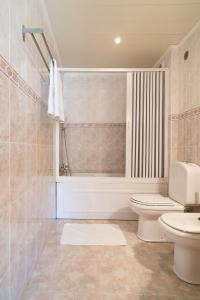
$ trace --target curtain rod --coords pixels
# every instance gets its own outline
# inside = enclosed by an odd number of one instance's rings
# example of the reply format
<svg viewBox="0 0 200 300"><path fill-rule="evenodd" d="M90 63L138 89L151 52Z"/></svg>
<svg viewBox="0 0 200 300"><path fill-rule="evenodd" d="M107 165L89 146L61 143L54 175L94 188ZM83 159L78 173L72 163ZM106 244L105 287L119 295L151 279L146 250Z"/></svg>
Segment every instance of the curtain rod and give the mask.
<svg viewBox="0 0 200 300"><path fill-rule="evenodd" d="M30 34L37 48L44 63L49 73L50 71L50 69L46 60L41 49L37 40L35 36L35 34L40 34L42 37L43 41L45 45L49 55L52 61L53 61L53 57L51 52L43 30L42 28L28 28L23 25L22 26L22 35L24 43L26 40L26 34Z"/></svg>

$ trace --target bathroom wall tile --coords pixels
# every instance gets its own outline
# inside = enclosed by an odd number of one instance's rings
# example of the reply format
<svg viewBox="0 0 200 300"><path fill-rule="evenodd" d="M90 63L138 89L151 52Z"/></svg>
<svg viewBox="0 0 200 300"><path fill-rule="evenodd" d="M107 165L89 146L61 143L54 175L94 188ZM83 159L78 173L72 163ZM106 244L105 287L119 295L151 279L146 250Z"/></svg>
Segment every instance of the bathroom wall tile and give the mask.
<svg viewBox="0 0 200 300"><path fill-rule="evenodd" d="M10 55L9 46L9 41L10 43L9 36L10 25L9 12L9 0L0 0L0 8L1 6L0 13L0 29L1 27L0 36L0 53L8 62L9 60L9 53Z"/></svg>
<svg viewBox="0 0 200 300"><path fill-rule="evenodd" d="M195 115L193 119L191 119L191 135L190 140L191 146L194 146L198 144L200 135L199 132L200 132L199 127L200 129L200 124L199 119L200 121L199 115Z"/></svg>
<svg viewBox="0 0 200 300"><path fill-rule="evenodd" d="M36 266L37 262L40 257L41 252L42 248L40 249L41 246L39 246L39 240L37 235L34 235L34 239L30 239L27 243L26 250L26 267L27 277L27 281L29 281L32 275L32 273L34 269ZM33 232L32 230L31 232ZM43 248L43 245L42 246Z"/></svg>
<svg viewBox="0 0 200 300"><path fill-rule="evenodd" d="M11 172L10 177L11 202L10 221L10 236L11 242L10 249L11 253L10 270L10 277L12 283L10 287L11 293L11 299L21 299L21 293L31 275L34 265L42 250L50 227L48 219L55 217L55 181L49 176L52 176L52 132L53 126L46 116L46 107L36 102L31 97L27 96L14 85L12 83L11 92L11 120L10 168ZM38 128L44 128L48 134L43 134L43 140L38 140ZM5 161L2 165L2 170L5 170ZM40 175L44 177L46 181L41 180ZM42 109L44 115L39 115ZM39 146L38 141L44 143ZM41 171L38 175L38 167ZM54 193L52 192L54 187Z"/></svg>
<svg viewBox="0 0 200 300"><path fill-rule="evenodd" d="M27 63L28 59L26 51L26 43L23 42L22 37L22 24L26 24L26 5L27 1L25 0L17 0L12 2L12 5L10 5L10 62L13 68L26 80L27 80Z"/></svg>
<svg viewBox="0 0 200 300"><path fill-rule="evenodd" d="M5 274L4 275L0 280L0 299L10 299L10 274L9 272Z"/></svg>
<svg viewBox="0 0 200 300"><path fill-rule="evenodd" d="M37 172L39 176L43 176L47 175L48 164L49 156L48 150L48 146L43 145L39 145L38 147L38 151L37 155L38 159L37 168Z"/></svg>
<svg viewBox="0 0 200 300"><path fill-rule="evenodd" d="M30 227L32 226L30 225L36 222L37 222L38 212L38 203L39 205L38 199L39 195L38 190L38 181L37 177L30 177L32 178L28 178L27 182L26 197L26 212L27 226ZM36 230L33 230L33 235L35 231ZM31 233L31 230L30 231Z"/></svg>
<svg viewBox="0 0 200 300"><path fill-rule="evenodd" d="M10 172L10 164L9 160L10 156L10 147L9 143L0 143L0 192L0 209L8 204L10 199L10 176L9 178Z"/></svg>
<svg viewBox="0 0 200 300"><path fill-rule="evenodd" d="M199 114L200 108L194 111L193 109L181 114L177 116L178 122L178 139L177 137L178 145L178 159L181 160L195 163L199 164L198 154L199 136Z"/></svg>
<svg viewBox="0 0 200 300"><path fill-rule="evenodd" d="M27 99L25 95L16 87L13 85L11 85L11 94L10 101L11 105L10 130L10 136L11 142L23 142L27 141Z"/></svg>
<svg viewBox="0 0 200 300"><path fill-rule="evenodd" d="M41 105L41 106L39 109L38 117L39 119L39 125L37 134L38 144L43 145L51 144L52 142L52 123L48 120L47 115L47 108L45 105Z"/></svg>
<svg viewBox="0 0 200 300"><path fill-rule="evenodd" d="M171 164L179 159L180 160L178 156L178 148L171 147L173 148L170 149L170 153L169 168Z"/></svg>
<svg viewBox="0 0 200 300"><path fill-rule="evenodd" d="M27 181L27 145L25 144L21 144L13 143L11 144L10 157L10 168L12 171L10 175L11 191L11 201L13 201L16 199L23 197L26 191Z"/></svg>
<svg viewBox="0 0 200 300"><path fill-rule="evenodd" d="M27 142L30 143L35 144L37 143L38 125L39 127L38 120L38 103L32 99L28 98L28 96L26 96L27 113L26 116L27 134Z"/></svg>
<svg viewBox="0 0 200 300"><path fill-rule="evenodd" d="M53 45L55 41L51 29L47 28L50 24L46 13L44 4L42 0L18 0L14 1L6 0L0 1L0 23L1 27L0 38L0 155L0 240L0 299L7 300L21 300L21 294L31 275L34 267L42 251L51 226L50 219L56 217L55 192L55 181L53 175L52 157L53 153L53 123L47 116L47 103L49 76L31 37L27 36L25 44L22 40L22 25L40 27L44 28L47 37ZM58 58L56 45L52 49L54 56ZM39 174L37 169L42 170Z"/></svg>
<svg viewBox="0 0 200 300"><path fill-rule="evenodd" d="M65 118L67 126L66 132L67 146L70 167L72 172L91 173L124 173L125 167L125 139L126 105L126 74L111 74L107 73L95 74L84 74L70 73L64 75L64 99L66 115ZM61 135L62 142L61 163L67 161L65 153L63 136Z"/></svg>
<svg viewBox="0 0 200 300"><path fill-rule="evenodd" d="M26 255L24 250L22 248L20 252L16 255L14 260L11 260L11 264L10 277L11 283L10 287L11 299L14 300L20 300L23 291L26 286L27 280L27 274L26 259Z"/></svg>
<svg viewBox="0 0 200 300"><path fill-rule="evenodd" d="M39 27L43 28L49 44L54 44L55 40L51 32L50 34L47 34L49 31L48 27L50 26L47 13L44 10L44 5L42 0L16 0L10 11L11 17L11 51L10 55L11 59L11 64L16 70L29 84L36 93L40 96L42 96L41 88L42 84L41 81L45 78L48 82L48 77L46 68L31 37L28 35L26 35L26 42L23 42L22 37L22 23L27 27ZM44 54L44 56L48 63L50 63L49 55L45 46L40 36L37 34L37 39ZM54 57L58 57L58 53L56 47L50 48L52 52ZM45 77L42 79L41 76Z"/></svg>
<svg viewBox="0 0 200 300"><path fill-rule="evenodd" d="M192 147L191 148L190 152L191 150L191 162L198 164L198 155L197 150L198 152L198 146L196 145Z"/></svg>
<svg viewBox="0 0 200 300"><path fill-rule="evenodd" d="M197 164L200 165L200 143L197 147Z"/></svg>
<svg viewBox="0 0 200 300"><path fill-rule="evenodd" d="M53 175L54 169L53 171L54 165L53 163L54 159L54 154L53 147L51 144L49 147L49 159L48 168L49 172L48 174L49 176L53 176Z"/></svg>
<svg viewBox="0 0 200 300"><path fill-rule="evenodd" d="M168 67L170 70L170 109L169 113L173 119L171 123L172 127L170 133L173 133L170 137L169 147L171 160L172 162L176 157L180 160L184 160L199 164L200 161L198 151L200 136L200 124L199 120L200 110L200 87L199 83L200 71L200 62L199 58L200 46L200 24L193 33L182 43L176 47L172 48L159 63L162 63L164 67ZM186 50L189 51L189 56L187 60L184 60L184 54ZM177 131L177 123L178 125L178 134Z"/></svg>
<svg viewBox="0 0 200 300"><path fill-rule="evenodd" d="M67 123L124 123L126 120L126 74L110 74L106 73L96 74L69 74L64 74L64 99L66 116L65 117Z"/></svg>
<svg viewBox="0 0 200 300"><path fill-rule="evenodd" d="M184 139L185 141L184 135L185 137L184 133L185 125L184 119L180 119L179 121L178 130L178 143L180 148L183 144L184 146Z"/></svg>
<svg viewBox="0 0 200 300"><path fill-rule="evenodd" d="M124 173L125 171L125 136L126 134L125 129L126 131L125 126L117 127L105 128L101 136L101 140L100 155L101 159L102 173L106 172L107 173Z"/></svg>
<svg viewBox="0 0 200 300"><path fill-rule="evenodd" d="M9 122L10 110L9 89L9 85L10 87L9 81L4 74L0 72L0 142L10 141L9 140ZM1 20L1 16L0 18Z"/></svg>
<svg viewBox="0 0 200 300"><path fill-rule="evenodd" d="M35 178L37 175L37 163L38 165L37 156L37 148L38 146L34 144L28 144L26 150L27 151L26 154L27 154L26 161L27 168L26 173L29 179Z"/></svg>
<svg viewBox="0 0 200 300"><path fill-rule="evenodd" d="M197 143L199 146L200 142L200 129L199 131L200 125L200 113L197 117L197 123L195 128L197 132Z"/></svg>
<svg viewBox="0 0 200 300"><path fill-rule="evenodd" d="M105 126L98 124L93 124L92 127L85 127L84 124L77 127L67 127L66 131L67 143L68 154L70 167L72 170L72 172L91 173L124 173L125 169L125 142L126 130L124 124L118 124L118 126L112 126L108 124ZM65 151L63 147L61 155L61 161L65 162ZM61 143L64 148L63 139Z"/></svg>
<svg viewBox="0 0 200 300"><path fill-rule="evenodd" d="M22 249L25 245L26 243L26 239L28 239L27 232L26 208L26 206L27 194L24 195L18 198L12 203L10 213L11 218L10 222L11 238L11 245L10 249L11 255L11 260L14 261L16 256L17 258L21 253Z"/></svg>
<svg viewBox="0 0 200 300"><path fill-rule="evenodd" d="M173 120L171 126L172 124L171 139L171 143L172 147L176 148L177 146L178 148L178 135L179 125L178 120Z"/></svg>
<svg viewBox="0 0 200 300"><path fill-rule="evenodd" d="M8 203L5 207L0 209L0 258L1 256L0 263L0 282L2 281L5 276L5 274L7 274L9 270L9 226L9 219L10 207ZM0 298L0 299L4 299L2 298Z"/></svg>

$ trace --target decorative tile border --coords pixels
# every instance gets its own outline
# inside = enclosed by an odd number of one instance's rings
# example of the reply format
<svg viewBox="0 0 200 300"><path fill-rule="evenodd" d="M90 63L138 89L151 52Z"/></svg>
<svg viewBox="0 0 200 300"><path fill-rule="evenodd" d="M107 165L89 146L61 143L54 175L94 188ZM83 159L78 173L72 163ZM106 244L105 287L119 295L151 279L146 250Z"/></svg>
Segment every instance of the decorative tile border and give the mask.
<svg viewBox="0 0 200 300"><path fill-rule="evenodd" d="M93 176L98 177L96 176L101 177L124 177L125 175L125 170L118 170L114 172L109 172L106 170L107 171L101 170L101 172L97 172L85 169L84 171L81 169L75 169L77 170L72 170L72 176L76 175L81 176Z"/></svg>
<svg viewBox="0 0 200 300"><path fill-rule="evenodd" d="M23 93L32 98L36 101L40 101L41 99L34 91L26 82L12 67L0 54L0 71L8 78L18 87L20 88Z"/></svg>
<svg viewBox="0 0 200 300"><path fill-rule="evenodd" d="M174 115L169 116L171 120L175 121L178 120L184 119L189 117L192 118L196 116L199 116L200 118L200 106L197 107L192 109L184 112L185 113L176 114L172 114Z"/></svg>
<svg viewBox="0 0 200 300"><path fill-rule="evenodd" d="M119 127L126 127L126 123L70 123L66 124L66 127L71 128L102 128Z"/></svg>

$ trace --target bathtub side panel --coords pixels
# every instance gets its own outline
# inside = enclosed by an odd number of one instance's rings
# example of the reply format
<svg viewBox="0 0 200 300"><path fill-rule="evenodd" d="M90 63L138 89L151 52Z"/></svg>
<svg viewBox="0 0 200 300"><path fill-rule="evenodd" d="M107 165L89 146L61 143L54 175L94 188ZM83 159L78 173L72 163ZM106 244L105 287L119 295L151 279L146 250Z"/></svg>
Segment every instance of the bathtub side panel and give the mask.
<svg viewBox="0 0 200 300"><path fill-rule="evenodd" d="M102 182L97 180L85 181L79 181L77 177L77 181L70 182L63 182L57 183L57 218L87 219L109 219L132 220L137 220L137 215L132 212L128 205L128 200L133 193L159 193L166 194L167 188L167 183L150 183L146 184L125 182L112 182L112 179Z"/></svg>

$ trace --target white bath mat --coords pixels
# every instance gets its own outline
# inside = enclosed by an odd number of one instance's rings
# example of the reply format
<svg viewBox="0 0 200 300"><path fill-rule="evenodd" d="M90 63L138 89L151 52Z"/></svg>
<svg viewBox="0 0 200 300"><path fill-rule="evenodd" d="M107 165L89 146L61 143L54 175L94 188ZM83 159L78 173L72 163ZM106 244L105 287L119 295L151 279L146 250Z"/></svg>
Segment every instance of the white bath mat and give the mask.
<svg viewBox="0 0 200 300"><path fill-rule="evenodd" d="M115 224L82 224L66 223L64 226L62 235L60 243L63 245L127 245L127 242L119 226Z"/></svg>

